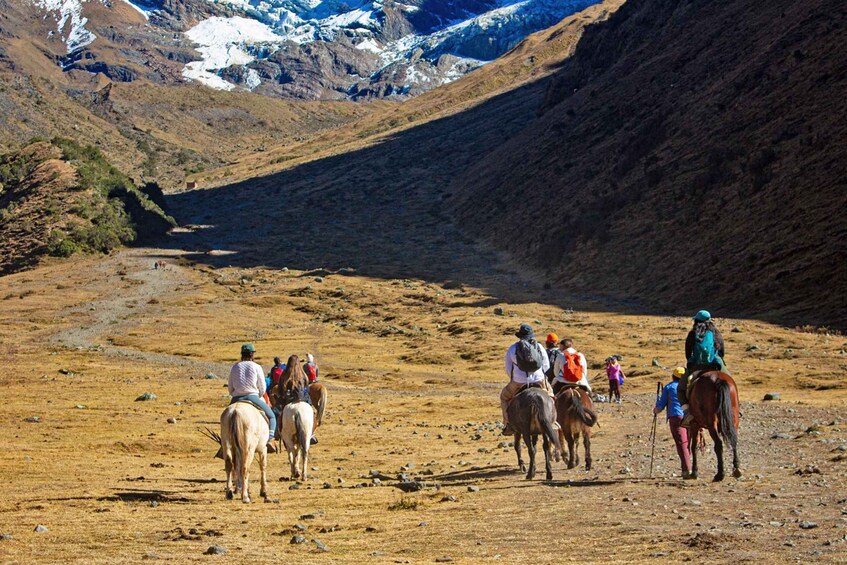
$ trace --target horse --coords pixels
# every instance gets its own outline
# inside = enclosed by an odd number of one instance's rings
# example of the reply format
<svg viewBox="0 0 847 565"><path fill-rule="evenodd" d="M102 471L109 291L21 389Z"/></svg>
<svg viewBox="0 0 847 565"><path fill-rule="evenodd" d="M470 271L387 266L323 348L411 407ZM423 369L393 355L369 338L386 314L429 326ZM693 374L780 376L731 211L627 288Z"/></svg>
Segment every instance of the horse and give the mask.
<svg viewBox="0 0 847 565"><path fill-rule="evenodd" d="M546 480L552 480L551 456L550 449L551 443L561 453L562 446L553 424L556 420L554 403L546 391L535 387L524 389L513 398L507 410L510 425L515 431L514 447L518 458L518 464L521 470L527 472L526 479L530 480L534 478L536 470L535 456L538 435L542 435L545 458ZM522 457L520 443L521 437L526 443L530 458L530 463L528 471Z"/></svg>
<svg viewBox="0 0 847 565"><path fill-rule="evenodd" d="M579 458L577 450L577 444L582 433L585 452L585 471L591 470L592 459L590 449L591 428L597 423L597 415L593 408L593 404L588 394L583 390L577 387L564 387L556 396L556 410L557 418L560 428L559 433L567 442L569 454L567 468L571 469L579 465Z"/></svg>
<svg viewBox="0 0 847 565"><path fill-rule="evenodd" d="M236 483L241 485L242 502L250 504L249 489L249 471L254 455L258 455L261 473L261 496L267 500L268 495L267 474L267 440L269 433L268 423L260 410L246 402L238 402L226 407L221 416L221 447L225 463L226 479L226 499L234 498L233 475Z"/></svg>
<svg viewBox="0 0 847 565"><path fill-rule="evenodd" d="M302 400L286 404L282 411L281 438L287 452L291 470L291 480L299 478L307 480L308 454L314 422L314 411L310 405Z"/></svg>
<svg viewBox="0 0 847 565"><path fill-rule="evenodd" d="M326 387L321 382L314 382L309 385L308 392L313 406L314 406L317 411L315 423L315 427L321 426L323 417L327 402L328 395Z"/></svg>
<svg viewBox="0 0 847 565"><path fill-rule="evenodd" d="M733 476L740 479L741 475L737 445L737 433L739 422L739 403L736 384L730 375L719 371L708 371L700 374L695 380L689 395L689 411L693 419L690 428L690 448L692 456L692 478L697 478L697 458L696 439L701 428L707 429L715 444L718 470L712 481L717 482L724 480L723 440L728 441L733 450Z"/></svg>

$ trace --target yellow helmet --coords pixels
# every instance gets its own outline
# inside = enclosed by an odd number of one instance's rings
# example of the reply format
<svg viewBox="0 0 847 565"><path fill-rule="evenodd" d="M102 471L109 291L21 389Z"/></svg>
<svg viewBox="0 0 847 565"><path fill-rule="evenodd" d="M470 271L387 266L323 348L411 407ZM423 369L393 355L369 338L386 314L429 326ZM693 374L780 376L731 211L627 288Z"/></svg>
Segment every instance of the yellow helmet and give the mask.
<svg viewBox="0 0 847 565"><path fill-rule="evenodd" d="M680 377L685 374L686 370L684 367L676 367L678 368L674 369L673 374Z"/></svg>

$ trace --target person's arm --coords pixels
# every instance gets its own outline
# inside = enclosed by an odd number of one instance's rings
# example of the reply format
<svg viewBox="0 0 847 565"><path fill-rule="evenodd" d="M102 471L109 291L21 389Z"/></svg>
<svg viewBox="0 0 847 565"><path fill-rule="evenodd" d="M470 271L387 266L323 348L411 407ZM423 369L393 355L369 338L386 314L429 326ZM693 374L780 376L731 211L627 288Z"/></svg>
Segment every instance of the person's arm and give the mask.
<svg viewBox="0 0 847 565"><path fill-rule="evenodd" d="M505 357L505 372L511 381L513 374L513 368L514 366L511 354L512 350L511 346L507 351Z"/></svg>
<svg viewBox="0 0 847 565"><path fill-rule="evenodd" d="M258 390L258 396L261 397L263 396L266 390L266 385L263 370L260 365L256 364L258 368L256 372L256 383Z"/></svg>
<svg viewBox="0 0 847 565"><path fill-rule="evenodd" d="M234 378L234 370L235 369L231 370L230 375L228 382L228 392L230 396L233 396L234 390L233 382Z"/></svg>
<svg viewBox="0 0 847 565"><path fill-rule="evenodd" d="M587 361L586 359L584 355L585 354L580 353L579 356L581 366L583 370L583 375L587 381L588 373Z"/></svg>
<svg viewBox="0 0 847 565"><path fill-rule="evenodd" d="M560 353L556 358L554 365L554 372L553 370L554 378L562 375L564 360L564 355Z"/></svg>
<svg viewBox="0 0 847 565"><path fill-rule="evenodd" d="M550 363L549 358L546 351L540 343L536 343L537 348L541 351L542 366L541 368L543 373L547 373L550 367Z"/></svg>
<svg viewBox="0 0 847 565"><path fill-rule="evenodd" d="M664 385L660 396L657 400L653 412L657 414L666 408L669 400L669 396L668 387Z"/></svg>
<svg viewBox="0 0 847 565"><path fill-rule="evenodd" d="M720 331L716 328L714 332L715 344L716 349L722 360L725 358L725 344L724 339Z"/></svg>
<svg viewBox="0 0 847 565"><path fill-rule="evenodd" d="M686 338L685 345L685 358L687 362L691 357L693 352L694 340L694 335L693 331L689 331L689 332Z"/></svg>

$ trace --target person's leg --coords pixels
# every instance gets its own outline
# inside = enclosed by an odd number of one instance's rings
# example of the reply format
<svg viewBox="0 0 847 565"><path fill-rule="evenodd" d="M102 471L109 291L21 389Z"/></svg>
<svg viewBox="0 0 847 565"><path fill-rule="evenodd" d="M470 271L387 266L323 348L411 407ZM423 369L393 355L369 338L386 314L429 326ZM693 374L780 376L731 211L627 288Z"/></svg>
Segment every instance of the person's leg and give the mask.
<svg viewBox="0 0 847 565"><path fill-rule="evenodd" d="M269 422L269 441L273 439L276 428L276 415L272 409L257 395L249 395L244 398L252 403L263 411L268 418Z"/></svg>
<svg viewBox="0 0 847 565"><path fill-rule="evenodd" d="M687 428L680 425L683 418L676 416L668 418L670 430L673 437L682 468L683 476L688 475L691 470L690 453L689 449L688 432Z"/></svg>
<svg viewBox="0 0 847 565"><path fill-rule="evenodd" d="M520 389L523 385L514 381L510 381L502 390L500 396L501 407L504 426L504 435L509 428L508 416L507 412L509 404L514 397L518 389Z"/></svg>

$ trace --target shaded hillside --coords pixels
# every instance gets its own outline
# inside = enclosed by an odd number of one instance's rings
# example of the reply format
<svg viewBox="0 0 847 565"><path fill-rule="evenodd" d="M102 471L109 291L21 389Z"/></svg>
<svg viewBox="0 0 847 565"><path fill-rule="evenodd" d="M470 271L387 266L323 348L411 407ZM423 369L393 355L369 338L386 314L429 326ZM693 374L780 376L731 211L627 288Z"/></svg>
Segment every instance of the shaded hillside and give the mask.
<svg viewBox="0 0 847 565"><path fill-rule="evenodd" d="M672 311L706 306L722 315L756 315L783 322L847 326L847 218L847 98L847 6L834 0L790 1L630 0L606 22L588 29L576 50L549 87L538 120L476 164L455 185L455 207L467 233L488 240L520 262L547 269L550 279L568 288L647 300Z"/></svg>
<svg viewBox="0 0 847 565"><path fill-rule="evenodd" d="M135 186L131 180L106 162L99 150L92 146L83 147L69 140L57 139L52 142L37 141L16 152L0 156L0 275L35 264L43 255L69 256L77 252L107 252L121 245L162 235L176 224L143 190ZM160 196L155 188L149 192L154 196Z"/></svg>

